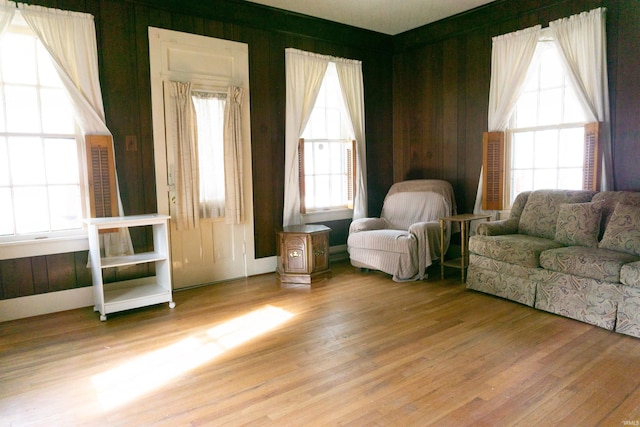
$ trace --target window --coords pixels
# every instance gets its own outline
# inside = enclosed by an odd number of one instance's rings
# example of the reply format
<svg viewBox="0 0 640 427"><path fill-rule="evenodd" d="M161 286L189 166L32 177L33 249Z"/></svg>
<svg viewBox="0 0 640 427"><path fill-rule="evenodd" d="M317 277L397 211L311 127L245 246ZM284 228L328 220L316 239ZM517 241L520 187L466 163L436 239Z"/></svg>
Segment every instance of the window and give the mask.
<svg viewBox="0 0 640 427"><path fill-rule="evenodd" d="M506 178L507 194L509 198L507 205L510 205L518 194L524 191L539 189L583 189L585 130L586 119L562 64L556 45L551 41L540 41L537 46L539 61L533 61L529 70L525 87L517 103L506 133L507 149Z"/></svg>
<svg viewBox="0 0 640 427"><path fill-rule="evenodd" d="M12 24L0 40L0 242L83 234L82 221L84 209L84 192L79 148L81 140L68 97L53 66L49 54L17 13Z"/></svg>
<svg viewBox="0 0 640 427"><path fill-rule="evenodd" d="M225 197L224 146L223 142L224 122L224 116L226 100L226 93L197 90L192 90L192 98L196 115L197 131L197 143L199 183L200 211L201 218L209 218L224 217Z"/></svg>
<svg viewBox="0 0 640 427"><path fill-rule="evenodd" d="M323 211L353 209L355 181L355 146L336 70L335 63L329 62L315 105L300 141L299 150L301 209L302 214Z"/></svg>

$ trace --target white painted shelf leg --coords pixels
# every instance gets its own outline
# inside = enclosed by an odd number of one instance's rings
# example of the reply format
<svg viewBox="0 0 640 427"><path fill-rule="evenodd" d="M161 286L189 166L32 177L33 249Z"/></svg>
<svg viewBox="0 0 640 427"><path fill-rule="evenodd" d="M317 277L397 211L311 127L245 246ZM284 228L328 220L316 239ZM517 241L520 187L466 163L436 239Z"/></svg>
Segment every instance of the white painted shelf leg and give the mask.
<svg viewBox="0 0 640 427"><path fill-rule="evenodd" d="M100 321L105 321L107 320L107 316L103 314L101 314L100 317Z"/></svg>
<svg viewBox="0 0 640 427"><path fill-rule="evenodd" d="M170 301L169 304L169 308L171 309L175 308L176 305L174 301Z"/></svg>

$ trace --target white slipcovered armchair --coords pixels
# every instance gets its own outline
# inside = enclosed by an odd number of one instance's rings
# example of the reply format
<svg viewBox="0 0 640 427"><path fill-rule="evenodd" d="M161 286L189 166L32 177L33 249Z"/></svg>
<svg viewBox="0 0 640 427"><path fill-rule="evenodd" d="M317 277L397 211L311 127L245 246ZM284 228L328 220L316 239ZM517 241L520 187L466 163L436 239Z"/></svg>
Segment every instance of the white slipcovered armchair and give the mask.
<svg viewBox="0 0 640 427"><path fill-rule="evenodd" d="M362 268L379 270L392 275L394 281L403 281L420 280L426 278L426 268L431 265L432 261L440 258L440 233L439 218L456 214L456 205L452 187L449 182L441 180L411 180L397 183L392 186L385 197L380 218L362 218L353 221L350 226L347 247L352 266ZM445 252L449 244L451 229L447 228L445 235Z"/></svg>

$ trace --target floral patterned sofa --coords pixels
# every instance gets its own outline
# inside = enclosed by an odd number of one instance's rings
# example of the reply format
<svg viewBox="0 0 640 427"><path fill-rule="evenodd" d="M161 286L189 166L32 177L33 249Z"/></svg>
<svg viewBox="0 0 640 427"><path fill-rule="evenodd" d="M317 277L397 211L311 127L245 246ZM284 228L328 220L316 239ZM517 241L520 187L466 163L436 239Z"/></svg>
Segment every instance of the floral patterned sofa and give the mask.
<svg viewBox="0 0 640 427"><path fill-rule="evenodd" d="M599 192L559 190L539 190L522 193L515 200L508 219L480 224L468 243L470 256L467 278L467 288L509 299L526 305L640 338L640 192L620 191Z"/></svg>

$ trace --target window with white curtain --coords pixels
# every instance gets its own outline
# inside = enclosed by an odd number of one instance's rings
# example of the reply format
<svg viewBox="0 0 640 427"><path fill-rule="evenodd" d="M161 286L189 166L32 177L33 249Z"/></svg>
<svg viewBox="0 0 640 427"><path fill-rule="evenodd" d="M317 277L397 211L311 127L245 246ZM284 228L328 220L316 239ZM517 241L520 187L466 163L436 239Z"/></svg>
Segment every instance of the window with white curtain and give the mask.
<svg viewBox="0 0 640 427"><path fill-rule="evenodd" d="M556 44L550 40L538 42L536 55L538 59L533 61L529 69L524 89L518 100L506 131L507 154L506 171L508 190L504 193L509 195L508 205L510 205L518 194L524 191L539 189L582 189L583 175L584 126L587 121L559 56Z"/></svg>
<svg viewBox="0 0 640 427"><path fill-rule="evenodd" d="M303 160L300 164L300 180L302 200L301 207L302 213L340 209L353 209L355 170L355 143L351 132L337 73L335 63L329 62L316 102L302 136L300 155Z"/></svg>
<svg viewBox="0 0 640 427"><path fill-rule="evenodd" d="M200 212L201 218L212 218L225 217L225 183L224 160L224 116L226 101L226 93L192 90L192 98L194 105L197 126L199 181Z"/></svg>
<svg viewBox="0 0 640 427"><path fill-rule="evenodd" d="M37 238L76 235L81 232L84 213L84 179L80 159L80 144L82 140L67 93L54 69L50 56L32 31L16 12L12 23L0 39L0 241L21 240L25 238Z"/></svg>

